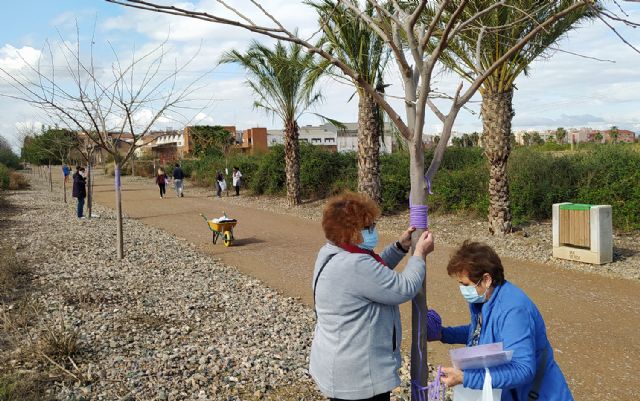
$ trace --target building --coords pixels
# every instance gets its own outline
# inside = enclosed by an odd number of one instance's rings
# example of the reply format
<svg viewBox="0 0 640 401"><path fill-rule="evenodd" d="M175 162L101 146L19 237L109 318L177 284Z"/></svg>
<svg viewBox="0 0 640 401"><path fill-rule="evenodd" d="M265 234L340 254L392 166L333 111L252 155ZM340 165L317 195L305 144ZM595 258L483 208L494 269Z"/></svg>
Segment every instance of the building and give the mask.
<svg viewBox="0 0 640 401"><path fill-rule="evenodd" d="M299 141L309 143L316 146L322 146L330 150L340 152L357 152L358 146L358 123L346 123L341 127L337 127L329 122L318 126L308 125L299 127ZM385 126L385 133L380 140L381 147L380 148L381 153L391 153L395 142L392 131L391 124L386 123ZM283 130L268 130L268 146L272 146L284 143L283 136Z"/></svg>
<svg viewBox="0 0 640 401"><path fill-rule="evenodd" d="M602 138L600 141L601 143L605 143L618 142L633 143L635 140L635 133L631 131L627 130L623 130L617 129L617 133L614 140L613 130L609 130L593 131L590 135L590 142L598 142L596 137L599 133Z"/></svg>
<svg viewBox="0 0 640 401"><path fill-rule="evenodd" d="M268 151L268 133L266 128L257 127L255 128L250 128L241 133L241 141L235 146L239 149L244 153L253 154L259 153L263 153Z"/></svg>

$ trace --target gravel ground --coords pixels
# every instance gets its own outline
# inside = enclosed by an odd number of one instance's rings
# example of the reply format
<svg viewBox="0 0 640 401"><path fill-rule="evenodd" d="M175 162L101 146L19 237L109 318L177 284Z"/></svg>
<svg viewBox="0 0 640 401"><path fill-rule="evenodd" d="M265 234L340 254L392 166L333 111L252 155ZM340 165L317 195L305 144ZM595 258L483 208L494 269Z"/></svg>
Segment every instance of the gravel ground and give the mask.
<svg viewBox="0 0 640 401"><path fill-rule="evenodd" d="M10 200L22 210L11 218L3 240L13 244L19 258L32 266L35 272L32 299L40 311L37 319L29 329L36 342L43 326L61 325L79 333L79 350L71 363L61 362L81 380L58 380L52 391L58 400L310 400L323 399L307 375L308 357L314 322L314 312L293 299L281 296L258 281L197 251L195 247L164 232L130 219L124 221L128 251L125 260L117 260L113 246L116 234L113 212L98 205L93 209L101 218L80 220L74 217L74 202L62 205L59 195L46 191L44 183L31 176L34 190L13 193ZM10 359L16 370L28 370L36 367L20 361L18 349L0 351L1 360ZM406 386L397 390L395 400L407 400L408 360L400 371ZM12 305L0 305L11 310Z"/></svg>
<svg viewBox="0 0 640 401"><path fill-rule="evenodd" d="M590 272L606 276L640 280L640 231L628 233L614 232L614 262L603 265L596 265L552 258L552 232L551 221L544 221L528 225L505 238L495 237L489 234L486 221L473 216L449 214L431 214L430 219L430 226L434 232L438 242L455 247L467 239L485 242L494 248L500 255L525 260L553 265L568 269ZM287 207L285 198L268 196L249 196L246 192L239 197L224 198L230 201L283 214L291 214L313 220L321 220L324 201L312 201L295 208ZM382 216L378 224L380 231L395 236L400 234L406 227L409 220L408 211L396 214ZM190 192L206 193L206 189L189 187Z"/></svg>

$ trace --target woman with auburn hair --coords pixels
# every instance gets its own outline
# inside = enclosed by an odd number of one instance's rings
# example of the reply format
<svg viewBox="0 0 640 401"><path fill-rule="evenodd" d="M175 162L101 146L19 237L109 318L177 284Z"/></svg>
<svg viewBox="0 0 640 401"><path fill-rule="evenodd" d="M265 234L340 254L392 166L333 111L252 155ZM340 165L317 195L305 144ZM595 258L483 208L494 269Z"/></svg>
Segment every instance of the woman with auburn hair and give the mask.
<svg viewBox="0 0 640 401"><path fill-rule="evenodd" d="M448 274L458 280L463 298L469 303L471 323L463 326L442 328L439 338L445 344L464 344L471 346L502 342L504 349L513 351L512 359L509 363L489 368L493 387L502 389L501 401L573 401L572 396L562 372L554 359L553 350L547 337L545 324L541 314L530 298L519 288L505 280L503 267L500 258L492 248L483 243L466 241L452 256L447 267ZM448 387L460 384L468 388L483 389L485 369L469 369L461 370L451 367L442 369L446 376L442 380Z"/></svg>
<svg viewBox="0 0 640 401"><path fill-rule="evenodd" d="M375 202L362 194L348 193L330 199L324 208L322 226L328 242L320 249L315 265L312 284L317 320L310 356L310 373L323 394L333 400L389 400L391 390L401 384L397 371L401 363L400 347L402 331L398 305L412 299L421 288L425 275L425 257L434 249L433 236L426 230L416 242L415 250L403 272L399 273L393 270L411 247L411 234L416 228L409 227L394 244L387 246L380 255L373 252L379 241L375 223L381 212Z"/></svg>

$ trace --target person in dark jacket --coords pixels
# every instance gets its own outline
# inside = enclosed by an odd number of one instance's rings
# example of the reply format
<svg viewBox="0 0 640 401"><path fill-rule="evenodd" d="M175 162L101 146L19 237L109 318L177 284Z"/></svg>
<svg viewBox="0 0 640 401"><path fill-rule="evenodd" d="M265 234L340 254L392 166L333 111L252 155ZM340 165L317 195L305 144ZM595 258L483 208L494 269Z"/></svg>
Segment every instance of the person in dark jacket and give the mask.
<svg viewBox="0 0 640 401"><path fill-rule="evenodd" d="M502 342L505 350L513 352L512 360L505 364L489 368L493 388L502 390L501 401L525 401L529 400L548 401L574 401L562 371L554 359L553 349L547 337L545 323L541 314L534 303L522 290L506 280L500 258L491 247L482 243L465 241L450 259L447 269L448 274L458 281L463 298L468 302L471 316L470 324L454 327L442 327L439 340L447 344L464 344L472 346ZM445 376L442 381L449 387L461 384L466 388L483 389L485 369L460 369L449 367L443 369Z"/></svg>
<svg viewBox="0 0 640 401"><path fill-rule="evenodd" d="M160 194L160 198L162 199L166 193L166 186L168 182L168 177L167 175L161 167L157 171L156 179L155 181L159 188Z"/></svg>
<svg viewBox="0 0 640 401"><path fill-rule="evenodd" d="M217 197L221 197L221 194L223 190L222 186L224 185L226 189L226 183L224 183L224 177L221 171L218 170L216 174L216 181Z"/></svg>
<svg viewBox="0 0 640 401"><path fill-rule="evenodd" d="M175 167L173 171L173 175L175 190L178 197L184 197L183 190L183 180L185 176L184 173L181 168L179 163L176 163Z"/></svg>
<svg viewBox="0 0 640 401"><path fill-rule="evenodd" d="M85 169L80 166L76 167L76 172L73 176L73 181L72 196L77 198L77 218L83 218L84 203L86 196L86 180Z"/></svg>

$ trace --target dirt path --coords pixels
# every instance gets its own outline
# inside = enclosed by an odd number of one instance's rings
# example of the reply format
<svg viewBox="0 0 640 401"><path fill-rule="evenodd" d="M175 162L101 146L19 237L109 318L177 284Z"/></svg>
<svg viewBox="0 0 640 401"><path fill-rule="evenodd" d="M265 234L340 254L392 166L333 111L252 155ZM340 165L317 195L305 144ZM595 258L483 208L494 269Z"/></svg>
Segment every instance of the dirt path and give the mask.
<svg viewBox="0 0 640 401"><path fill-rule="evenodd" d="M591 274L565 270L503 257L507 278L525 290L538 306L546 321L549 337L554 347L556 357L567 378L576 400L640 400L637 373L640 367L640 282L628 280L607 278ZM195 244L201 249L246 273L258 278L287 296L298 297L307 305L311 304L310 282L316 252L325 242L318 222L234 205L224 200L191 194L187 185L184 198L177 198L170 189L168 198L160 199L155 185L150 182L128 182L125 178L123 190L123 210L129 216L167 231ZM439 311L447 325L467 323L468 310L458 291L457 284L446 276L445 265L452 248L437 244L436 251L428 259L428 291L430 306ZM219 243L211 244L211 234L199 213L212 217L220 216L224 212L239 220L234 246L226 248ZM96 176L95 201L110 207L114 206L113 183L105 177ZM441 344L430 345L430 362L434 364L448 364L448 347ZM405 345L409 343L409 308L407 304L402 307ZM395 239L382 237L385 244Z"/></svg>

